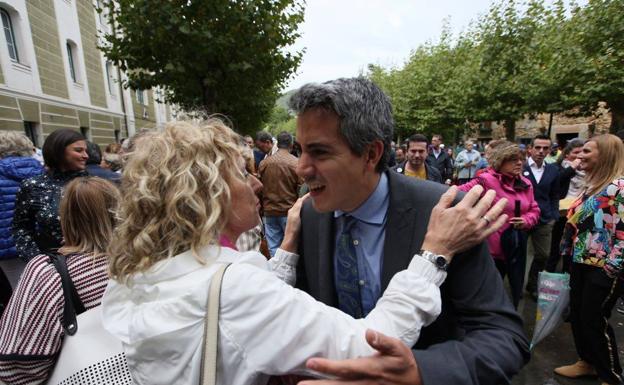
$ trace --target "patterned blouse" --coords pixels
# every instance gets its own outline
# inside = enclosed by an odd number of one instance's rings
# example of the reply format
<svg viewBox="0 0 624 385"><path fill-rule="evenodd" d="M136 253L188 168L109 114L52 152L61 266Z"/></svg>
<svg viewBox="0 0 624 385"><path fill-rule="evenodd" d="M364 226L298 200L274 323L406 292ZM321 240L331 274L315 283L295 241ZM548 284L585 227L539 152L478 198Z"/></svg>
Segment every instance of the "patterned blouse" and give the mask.
<svg viewBox="0 0 624 385"><path fill-rule="evenodd" d="M60 276L47 255L39 255L31 260L27 265L16 289L12 296L0 322L0 382L15 385L33 385L45 383L53 368L61 348L64 332L61 322L64 306L64 299ZM93 258L92 256L75 254L67 257L67 264L70 276L81 300L87 310L99 305L108 281L106 257Z"/></svg>
<svg viewBox="0 0 624 385"><path fill-rule="evenodd" d="M40 254L58 249L62 244L62 238L59 214L59 206L63 189L68 182L77 177L87 175L86 171L59 172L55 171L46 173L23 181L16 196L15 209L13 221L13 234L18 256L25 260L29 260Z"/></svg>
<svg viewBox="0 0 624 385"><path fill-rule="evenodd" d="M613 278L618 277L622 271L624 260L623 254L624 246L624 178L620 178L613 181L600 192L591 196L584 195L572 204L568 212L568 220L562 240L562 253L573 256L573 262L585 264L603 268L608 275Z"/></svg>

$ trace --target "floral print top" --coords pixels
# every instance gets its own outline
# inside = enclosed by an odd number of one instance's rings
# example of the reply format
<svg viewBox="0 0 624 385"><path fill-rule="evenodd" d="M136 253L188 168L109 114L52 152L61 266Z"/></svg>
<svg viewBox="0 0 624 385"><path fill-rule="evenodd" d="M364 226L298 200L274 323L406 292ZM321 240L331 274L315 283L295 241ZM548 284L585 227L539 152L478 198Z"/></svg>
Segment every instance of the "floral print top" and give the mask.
<svg viewBox="0 0 624 385"><path fill-rule="evenodd" d="M582 195L568 210L566 227L562 241L562 252L573 257L573 262L585 264L603 268L608 275L613 278L618 277L622 270L624 262L623 254L624 246L624 176L613 181L600 192L591 196Z"/></svg>
<svg viewBox="0 0 624 385"><path fill-rule="evenodd" d="M57 249L62 245L62 238L59 213L60 202L64 186L70 181L76 177L88 175L85 171L78 171L66 172L52 171L23 181L16 196L15 209L12 229L17 251L19 257L27 261L38 255Z"/></svg>

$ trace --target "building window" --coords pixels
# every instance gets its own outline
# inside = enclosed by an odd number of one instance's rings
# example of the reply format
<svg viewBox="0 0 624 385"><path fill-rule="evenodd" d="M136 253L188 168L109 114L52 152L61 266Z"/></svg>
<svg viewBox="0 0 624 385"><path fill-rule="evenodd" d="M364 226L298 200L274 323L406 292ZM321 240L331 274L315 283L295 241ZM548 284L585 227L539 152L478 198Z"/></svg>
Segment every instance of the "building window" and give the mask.
<svg viewBox="0 0 624 385"><path fill-rule="evenodd" d="M114 82L115 80L113 76L114 70L113 66L111 62L107 61L106 64L106 73L108 89L110 94L114 96L115 94Z"/></svg>
<svg viewBox="0 0 624 385"><path fill-rule="evenodd" d="M88 140L91 140L91 135L89 127L82 127L81 125L80 130L80 131L84 137Z"/></svg>
<svg viewBox="0 0 624 385"><path fill-rule="evenodd" d="M0 8L0 10L2 21L5 37L7 44L10 58L15 61L19 61L19 56L15 37L15 33L10 15L4 8Z"/></svg>
<svg viewBox="0 0 624 385"><path fill-rule="evenodd" d="M67 61L69 64L69 73L74 83L80 83L80 72L78 72L78 47L72 40L67 40Z"/></svg>
<svg viewBox="0 0 624 385"><path fill-rule="evenodd" d="M31 141L34 145L36 147L40 147L39 135L39 131L37 125L37 123L26 121L24 121L24 131L26 135Z"/></svg>

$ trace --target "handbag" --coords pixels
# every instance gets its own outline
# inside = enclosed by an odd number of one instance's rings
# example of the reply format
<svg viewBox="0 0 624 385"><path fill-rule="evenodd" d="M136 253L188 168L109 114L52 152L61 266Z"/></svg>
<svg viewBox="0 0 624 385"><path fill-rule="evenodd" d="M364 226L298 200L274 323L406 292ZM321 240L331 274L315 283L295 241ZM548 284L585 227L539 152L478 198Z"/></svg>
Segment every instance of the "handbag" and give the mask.
<svg viewBox="0 0 624 385"><path fill-rule="evenodd" d="M204 331L204 343L202 349L202 359L200 371L200 385L216 385L217 364L218 342L218 322L220 299L221 285L223 276L230 263L222 264L212 278L207 298Z"/></svg>
<svg viewBox="0 0 624 385"><path fill-rule="evenodd" d="M65 256L58 254L51 254L50 258L61 278L64 297L64 304L62 324L65 331L62 347L51 375L46 383L48 385L77 385L81 384L106 385L129 385L133 384L126 358L121 342L103 328L101 318L101 307L99 306L86 311L79 297L68 271Z"/></svg>

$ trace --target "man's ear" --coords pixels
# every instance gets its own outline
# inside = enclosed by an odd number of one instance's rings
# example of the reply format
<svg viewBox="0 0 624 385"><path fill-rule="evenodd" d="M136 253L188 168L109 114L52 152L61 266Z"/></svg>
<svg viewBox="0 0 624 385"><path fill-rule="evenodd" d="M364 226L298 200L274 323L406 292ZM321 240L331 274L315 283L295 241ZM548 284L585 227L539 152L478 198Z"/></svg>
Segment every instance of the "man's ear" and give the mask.
<svg viewBox="0 0 624 385"><path fill-rule="evenodd" d="M380 160L384 152L384 144L381 140L377 139L372 142L368 147L366 154L367 166L373 171L375 171Z"/></svg>

